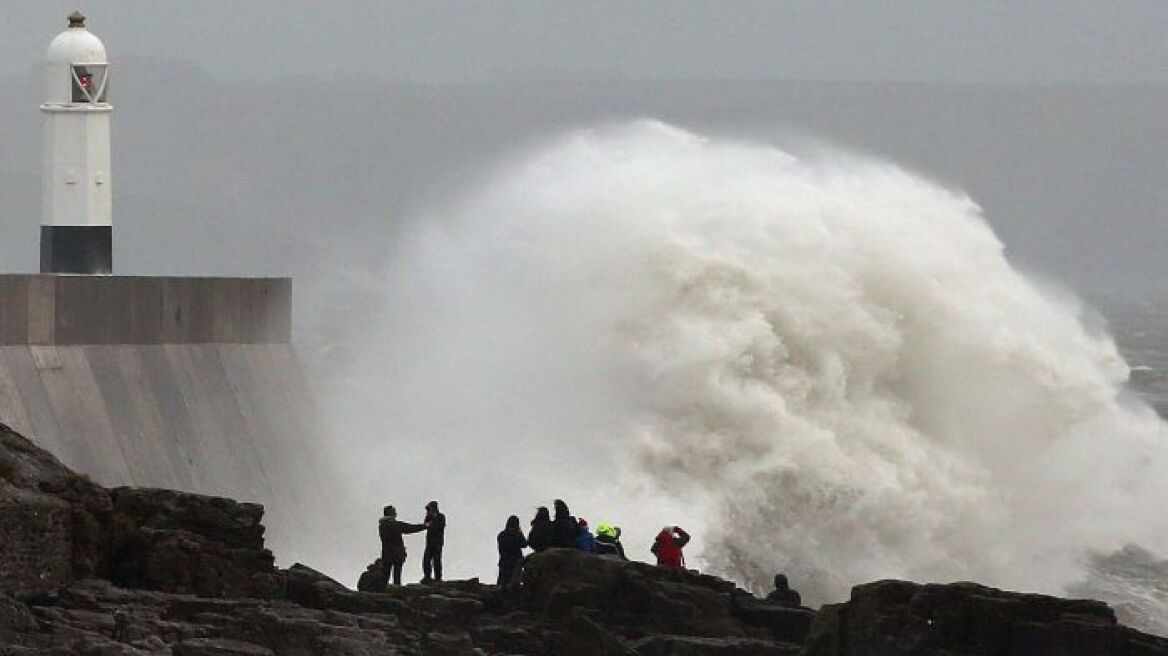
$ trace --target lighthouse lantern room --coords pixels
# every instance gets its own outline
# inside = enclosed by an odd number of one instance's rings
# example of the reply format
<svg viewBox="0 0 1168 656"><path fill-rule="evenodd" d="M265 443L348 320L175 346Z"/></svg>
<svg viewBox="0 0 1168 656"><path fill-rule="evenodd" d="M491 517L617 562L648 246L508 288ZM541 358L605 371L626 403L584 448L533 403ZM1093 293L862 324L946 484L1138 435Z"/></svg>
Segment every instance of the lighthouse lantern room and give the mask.
<svg viewBox="0 0 1168 656"><path fill-rule="evenodd" d="M42 188L41 273L107 274L112 272L112 193L110 169L110 119L112 107L108 102L109 73L106 52L103 43L85 27L85 16L75 11L69 18L69 27L50 42L46 58L46 100L41 109L44 119L44 142Z"/></svg>

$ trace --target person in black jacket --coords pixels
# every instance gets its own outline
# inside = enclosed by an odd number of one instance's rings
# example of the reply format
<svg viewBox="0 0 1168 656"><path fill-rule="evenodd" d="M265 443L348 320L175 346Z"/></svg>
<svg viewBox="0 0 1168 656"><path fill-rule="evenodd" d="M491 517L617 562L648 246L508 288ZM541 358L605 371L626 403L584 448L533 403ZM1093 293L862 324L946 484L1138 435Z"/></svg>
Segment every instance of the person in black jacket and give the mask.
<svg viewBox="0 0 1168 656"><path fill-rule="evenodd" d="M784 574L780 573L775 575L774 580L775 589L767 595L767 601L775 603L786 607L797 608L801 606L801 597L799 593L789 587L787 578Z"/></svg>
<svg viewBox="0 0 1168 656"><path fill-rule="evenodd" d="M543 551L551 546L553 529L549 511L546 507L539 507L534 518L531 522L531 528L528 534L528 546L536 552Z"/></svg>
<svg viewBox="0 0 1168 656"><path fill-rule="evenodd" d="M523 549L528 546L528 541L524 536L520 528L520 521L517 516L513 515L508 518L505 528L497 536L499 559L498 563L499 569L497 584L500 587L508 586L512 583L519 566L523 559Z"/></svg>
<svg viewBox="0 0 1168 656"><path fill-rule="evenodd" d="M446 518L439 510L438 501L430 501L426 506L426 516L425 520L426 532L426 546L423 556L422 564L423 568L423 578L420 583L428 583L432 580L437 581L442 581L442 552L444 544L444 532L446 524Z"/></svg>
<svg viewBox="0 0 1168 656"><path fill-rule="evenodd" d="M403 539L404 534L416 533L426 529L425 524L411 524L397 520L396 509L391 505L384 508L382 517L379 523L379 533L382 545L382 569L380 579L377 587L383 591L387 585L392 572L393 584L400 586L402 569L407 556Z"/></svg>
<svg viewBox="0 0 1168 656"><path fill-rule="evenodd" d="M576 549L579 530L578 524L575 518L571 516L567 505L563 500L557 499L554 501L555 515L553 521L551 547Z"/></svg>

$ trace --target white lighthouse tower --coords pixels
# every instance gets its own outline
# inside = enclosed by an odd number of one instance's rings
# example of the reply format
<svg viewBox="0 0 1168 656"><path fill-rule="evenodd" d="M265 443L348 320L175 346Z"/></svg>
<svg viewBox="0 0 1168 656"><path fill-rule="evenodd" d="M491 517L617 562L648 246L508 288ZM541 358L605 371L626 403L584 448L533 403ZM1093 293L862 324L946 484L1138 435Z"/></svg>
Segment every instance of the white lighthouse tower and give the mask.
<svg viewBox="0 0 1168 656"><path fill-rule="evenodd" d="M69 27L52 40L46 55L46 102L40 107L44 117L44 145L42 179L41 273L112 273L112 204L110 138L110 119L112 107L107 100L109 74L107 57L103 43L85 27L85 17L76 11L69 18Z"/></svg>

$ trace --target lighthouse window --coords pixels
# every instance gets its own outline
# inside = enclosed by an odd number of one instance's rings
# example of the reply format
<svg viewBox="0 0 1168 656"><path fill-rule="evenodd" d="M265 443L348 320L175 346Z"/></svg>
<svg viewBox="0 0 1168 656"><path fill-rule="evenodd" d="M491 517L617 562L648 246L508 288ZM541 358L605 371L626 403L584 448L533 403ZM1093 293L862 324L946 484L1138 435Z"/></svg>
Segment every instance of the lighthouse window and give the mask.
<svg viewBox="0 0 1168 656"><path fill-rule="evenodd" d="M106 66L102 64L89 64L85 65L72 65L72 103L95 103L106 102L107 76Z"/></svg>

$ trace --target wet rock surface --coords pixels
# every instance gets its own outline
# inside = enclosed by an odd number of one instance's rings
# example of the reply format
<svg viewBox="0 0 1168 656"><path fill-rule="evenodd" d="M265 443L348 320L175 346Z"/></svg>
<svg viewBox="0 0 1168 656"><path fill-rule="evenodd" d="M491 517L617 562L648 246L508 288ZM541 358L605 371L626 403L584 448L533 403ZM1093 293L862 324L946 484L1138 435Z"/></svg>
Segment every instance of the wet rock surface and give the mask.
<svg viewBox="0 0 1168 656"><path fill-rule="evenodd" d="M772 605L718 578L563 550L550 550L529 559L517 589L506 591L471 580L407 586L382 592L354 591L303 564L279 571L264 544L261 506L167 490L121 488L107 490L74 473L23 438L0 426L0 538L0 656L30 654L223 656L369 654L450 655L498 654L659 656L980 654L1168 654L1168 641L1118 625L1110 608L1102 603L1005 592L972 584L926 585L888 580L856 587L849 601L817 611Z"/></svg>

